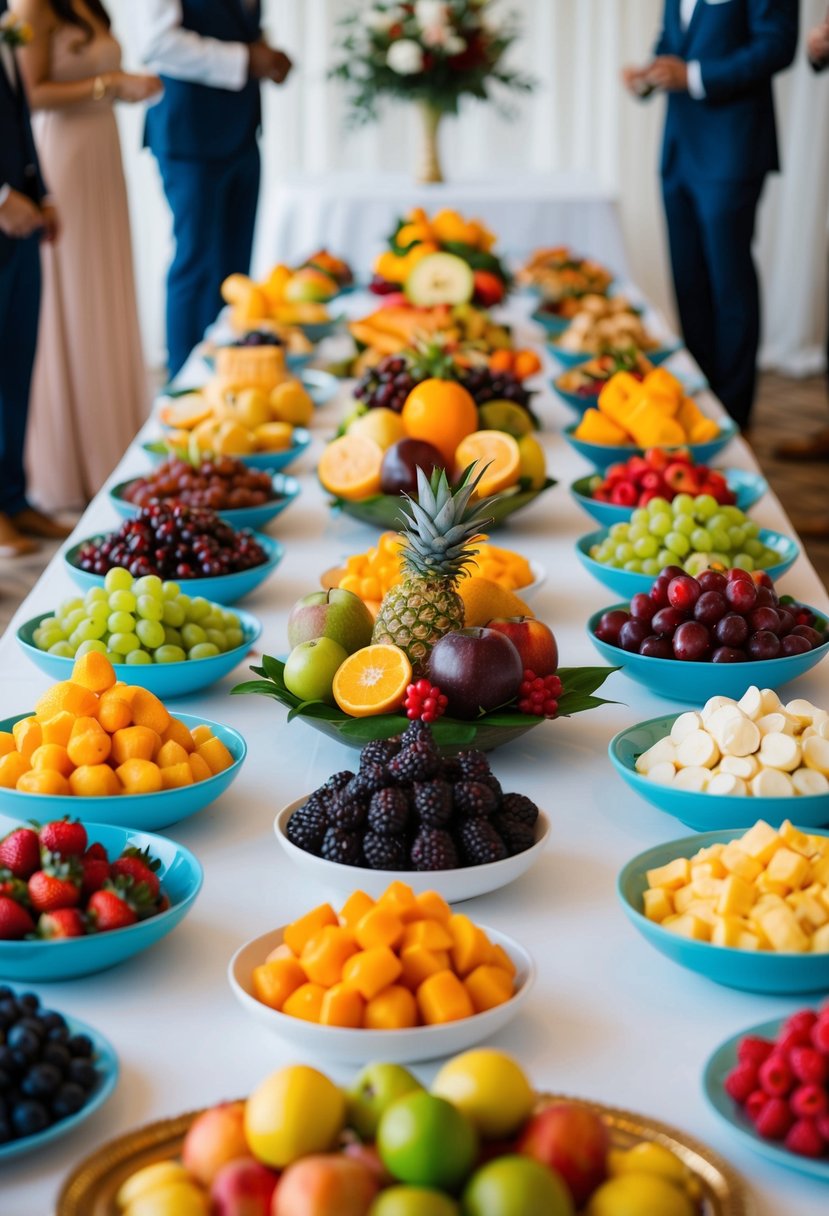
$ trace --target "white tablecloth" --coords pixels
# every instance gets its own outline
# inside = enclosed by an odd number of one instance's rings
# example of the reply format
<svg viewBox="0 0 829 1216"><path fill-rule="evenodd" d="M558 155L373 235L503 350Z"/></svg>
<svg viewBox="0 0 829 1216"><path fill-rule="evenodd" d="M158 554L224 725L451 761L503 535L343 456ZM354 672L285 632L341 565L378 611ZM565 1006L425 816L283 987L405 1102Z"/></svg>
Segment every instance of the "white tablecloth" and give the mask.
<svg viewBox="0 0 829 1216"><path fill-rule="evenodd" d="M335 253L346 252L357 274L364 278L404 210L420 205L431 213L441 208L455 208L464 216L481 218L500 236L497 250L512 259L524 259L533 249L550 244L565 244L606 264L620 276L626 276L628 269L616 199L590 175L574 173L547 177L513 177L414 185L406 175L346 173L290 176L276 183L266 212L259 215L253 272L263 276L277 261L290 261L325 246Z"/></svg>
<svg viewBox="0 0 829 1216"><path fill-rule="evenodd" d="M518 1056L539 1088L587 1096L673 1123L720 1151L741 1171L757 1201L756 1216L826 1216L826 1186L768 1163L744 1148L721 1126L703 1101L700 1082L703 1063L719 1042L751 1025L788 1014L810 1001L764 997L718 987L674 965L650 948L629 925L616 900L615 875L640 850L689 834L680 823L642 802L615 775L606 756L607 743L617 730L670 710L669 705L617 673L601 691L618 702L577 718L547 723L493 756L493 768L507 790L521 790L541 803L553 820L549 848L528 875L512 886L466 905L470 915L517 938L534 954L539 977L525 1012L492 1042ZM242 942L288 921L329 894L292 871L272 836L273 816L283 805L309 791L356 756L299 721L288 725L284 709L265 699L227 697L244 668L207 692L175 702L176 709L229 723L245 734L249 759L231 791L210 808L168 832L195 852L205 868L204 889L187 920L157 947L115 970L72 982L37 985L45 1002L95 1025L115 1042L123 1068L114 1098L80 1129L42 1154L0 1166L1 1216L46 1216L66 1172L107 1139L150 1120L247 1093L268 1071L297 1056L240 1010L226 982L227 961ZM574 540L593 526L566 493L569 482L588 471L559 433L572 416L548 391L537 398L551 472L561 482L497 537L547 567L550 577L533 605L556 632L565 666L598 662L584 628L588 615L616 598L581 569L573 553ZM281 568L244 605L264 622L263 648L272 654L284 651L287 611L342 554L367 547L377 534L355 521L330 515L313 473L317 453L343 410L342 396L315 415L315 442L298 466L303 495L273 526L287 550ZM75 592L57 558L27 599L0 645L0 717L29 708L49 683L17 650L15 627ZM784 589L827 612L829 599L810 563L802 556L783 581ZM97 497L78 526L76 539L117 523L104 495ZM797 694L829 705L829 666L825 664L798 682ZM762 526L791 531L777 498L769 493L752 512ZM133 447L113 475L113 483L146 469L145 457ZM756 468L748 448L736 441L725 454L724 465ZM345 1083L352 1070L315 1061ZM673 365L692 375L695 367L682 355Z"/></svg>

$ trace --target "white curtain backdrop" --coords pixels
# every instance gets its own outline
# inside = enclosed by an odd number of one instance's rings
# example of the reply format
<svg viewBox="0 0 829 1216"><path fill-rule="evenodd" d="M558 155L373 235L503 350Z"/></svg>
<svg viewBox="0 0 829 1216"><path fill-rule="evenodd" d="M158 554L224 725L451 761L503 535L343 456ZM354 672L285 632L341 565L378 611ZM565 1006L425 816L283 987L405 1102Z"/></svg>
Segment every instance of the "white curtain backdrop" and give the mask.
<svg viewBox="0 0 829 1216"><path fill-rule="evenodd" d="M660 20L663 0L504 0L504 7L520 11L526 34L513 59L540 82L535 94L514 104L516 118L509 123L490 107L471 102L442 134L445 166L451 176L589 171L618 198L634 277L649 296L672 313L657 173L663 102L637 103L623 93L618 82L621 64L640 61L648 54ZM776 81L784 175L769 180L762 204L757 248L764 288L765 361L798 373L819 367L826 322L827 223L829 215L829 75L815 77L800 53L796 66ZM417 120L402 107L389 105L382 123L345 137L343 94L327 77L337 20L356 0L265 0L266 29L293 57L297 68L285 88L266 88L262 212L281 172L304 171L408 169L416 160ZM123 150L130 191L140 307L149 361L163 362L163 280L170 249L170 223L152 158L141 147L142 114L121 106ZM129 66L136 66L141 0L108 0ZM801 0L802 31L822 17L827 0Z"/></svg>

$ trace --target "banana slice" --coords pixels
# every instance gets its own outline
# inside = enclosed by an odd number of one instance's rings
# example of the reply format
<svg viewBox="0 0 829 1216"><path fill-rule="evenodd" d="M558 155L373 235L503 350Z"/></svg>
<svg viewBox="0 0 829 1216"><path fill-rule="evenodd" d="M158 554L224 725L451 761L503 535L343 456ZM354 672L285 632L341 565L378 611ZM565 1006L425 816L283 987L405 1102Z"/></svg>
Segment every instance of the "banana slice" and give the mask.
<svg viewBox="0 0 829 1216"><path fill-rule="evenodd" d="M776 692L772 689L761 689L762 714L765 714L778 711L781 707L781 702Z"/></svg>
<svg viewBox="0 0 829 1216"><path fill-rule="evenodd" d="M809 738L803 745L803 762L809 768L825 775L829 773L829 738Z"/></svg>
<svg viewBox="0 0 829 1216"><path fill-rule="evenodd" d="M773 769L764 769L751 780L751 793L756 797L781 797L794 796L795 790L792 779L784 772Z"/></svg>
<svg viewBox="0 0 829 1216"><path fill-rule="evenodd" d="M750 686L737 703L745 715L751 719L755 720L764 714L763 703L763 695L760 689L756 686Z"/></svg>
<svg viewBox="0 0 829 1216"><path fill-rule="evenodd" d="M760 766L754 755L724 755L719 766L721 772L727 772L739 777L745 781L750 781L760 770Z"/></svg>
<svg viewBox="0 0 829 1216"><path fill-rule="evenodd" d="M762 735L777 733L785 734L795 737L795 721L783 712L775 711L762 716L755 722Z"/></svg>
<svg viewBox="0 0 829 1216"><path fill-rule="evenodd" d="M823 720L816 726L821 738L829 740L829 717L825 720Z"/></svg>
<svg viewBox="0 0 829 1216"><path fill-rule="evenodd" d="M758 757L762 766L787 772L791 772L800 766L802 757L802 750L799 742L790 735L781 733L771 733L763 736L760 747ZM808 767L818 767L812 765Z"/></svg>
<svg viewBox="0 0 829 1216"><path fill-rule="evenodd" d="M717 740L724 727L730 722L746 720L743 712L735 702L716 708L707 718L704 723L704 728Z"/></svg>
<svg viewBox="0 0 829 1216"><path fill-rule="evenodd" d="M675 762L678 768L691 767L700 767L711 769L716 765L720 758L720 753L714 738L704 730L698 730L689 734L676 749Z"/></svg>
<svg viewBox="0 0 829 1216"><path fill-rule="evenodd" d="M796 698L787 703L784 707L785 712L790 716L798 719L802 727L811 726L817 707L804 698Z"/></svg>
<svg viewBox="0 0 829 1216"><path fill-rule="evenodd" d="M792 773L791 777L792 783L797 794L806 796L810 795L829 793L829 779L821 772L808 768L799 768Z"/></svg>
<svg viewBox="0 0 829 1216"><path fill-rule="evenodd" d="M648 774L651 768L657 764L665 762L674 763L676 748L668 735L658 741L638 757L635 763L635 770L641 774Z"/></svg>
<svg viewBox="0 0 829 1216"><path fill-rule="evenodd" d="M807 739L811 737L821 737L818 728L813 725L809 725L804 728L799 737L802 744Z"/></svg>
<svg viewBox="0 0 829 1216"><path fill-rule="evenodd" d="M734 774L726 772L720 772L712 777L707 787L706 793L727 796L744 796L748 795L748 788L744 780Z"/></svg>
<svg viewBox="0 0 829 1216"><path fill-rule="evenodd" d="M648 779L659 784L672 785L676 775L676 770L673 763L669 761L661 761L650 767L647 774Z"/></svg>
<svg viewBox="0 0 829 1216"><path fill-rule="evenodd" d="M695 711L688 711L679 715L671 728L670 737L673 742L678 745L683 741L685 737L693 731L701 729L702 725L702 717Z"/></svg>
<svg viewBox="0 0 829 1216"><path fill-rule="evenodd" d="M743 757L751 755L760 747L762 737L757 725L749 719L742 717L738 720L732 720L725 723L718 734L717 739L723 756L736 757Z"/></svg>
<svg viewBox="0 0 829 1216"><path fill-rule="evenodd" d="M708 720L715 711L725 706L736 706L737 703L731 698L717 695L708 699L701 711L701 716L703 724L707 725Z"/></svg>
<svg viewBox="0 0 829 1216"><path fill-rule="evenodd" d="M709 769L699 766L690 766L679 769L672 783L675 789L695 792L702 792L706 790L712 775Z"/></svg>

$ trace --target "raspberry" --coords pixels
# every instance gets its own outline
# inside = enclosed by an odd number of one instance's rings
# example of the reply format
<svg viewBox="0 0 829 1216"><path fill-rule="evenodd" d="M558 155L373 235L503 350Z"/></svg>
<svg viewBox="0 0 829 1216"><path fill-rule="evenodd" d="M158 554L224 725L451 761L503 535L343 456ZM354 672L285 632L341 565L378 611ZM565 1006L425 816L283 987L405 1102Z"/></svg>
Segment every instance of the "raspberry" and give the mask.
<svg viewBox="0 0 829 1216"><path fill-rule="evenodd" d="M824 1056L814 1048L805 1046L793 1048L789 1056L789 1063L796 1078L807 1085L823 1085L829 1073L829 1064Z"/></svg>
<svg viewBox="0 0 829 1216"><path fill-rule="evenodd" d="M812 1028L811 1033L811 1043L818 1051L825 1055L829 1055L829 1013L823 1012L818 1019Z"/></svg>
<svg viewBox="0 0 829 1216"><path fill-rule="evenodd" d="M782 1029L782 1033L785 1034L791 1031L805 1032L804 1043L808 1041L812 1028L818 1020L818 1016L812 1009L804 1009L796 1013L785 1020Z"/></svg>
<svg viewBox="0 0 829 1216"><path fill-rule="evenodd" d="M792 1152L805 1157L816 1158L823 1156L825 1142L813 1120L807 1119L800 1119L791 1126L785 1137L785 1146Z"/></svg>
<svg viewBox="0 0 829 1216"><path fill-rule="evenodd" d="M761 1089L756 1089L749 1095L744 1104L746 1114L755 1124L760 1112L767 1103L771 1100L767 1094Z"/></svg>
<svg viewBox="0 0 829 1216"><path fill-rule="evenodd" d="M751 1062L758 1066L763 1063L774 1050L774 1045L771 1041L755 1036L746 1036L740 1042L737 1049L737 1058L740 1063Z"/></svg>
<svg viewBox="0 0 829 1216"><path fill-rule="evenodd" d="M724 1083L724 1089L735 1101L741 1105L745 1104L750 1095L756 1090L758 1079L758 1067L749 1061L738 1063L727 1076Z"/></svg>
<svg viewBox="0 0 829 1216"><path fill-rule="evenodd" d="M777 1051L764 1061L759 1070L759 1079L761 1087L773 1098L782 1098L790 1092L794 1084L794 1077L786 1059Z"/></svg>
<svg viewBox="0 0 829 1216"><path fill-rule="evenodd" d="M815 1121L817 1129L824 1140L829 1144L829 1114L825 1114L818 1117Z"/></svg>
<svg viewBox="0 0 829 1216"><path fill-rule="evenodd" d="M797 1047L810 1045L810 1038L809 1033L799 1029L794 1029L789 1031L783 1030L778 1037L775 1047L775 1051L788 1059L789 1055L793 1049Z"/></svg>
<svg viewBox="0 0 829 1216"><path fill-rule="evenodd" d="M771 1097L758 1113L755 1120L756 1131L765 1139L776 1140L783 1140L791 1128L794 1120L787 1102L783 1097Z"/></svg>
<svg viewBox="0 0 829 1216"><path fill-rule="evenodd" d="M442 694L437 686L431 685L429 681L424 678L407 686L404 708L407 716L410 720L420 720L426 723L431 723L435 721L445 712L448 702L448 698Z"/></svg>
<svg viewBox="0 0 829 1216"><path fill-rule="evenodd" d="M791 1109L794 1115L800 1119L814 1119L829 1112L829 1096L823 1086L818 1084L804 1084L795 1089L789 1098Z"/></svg>

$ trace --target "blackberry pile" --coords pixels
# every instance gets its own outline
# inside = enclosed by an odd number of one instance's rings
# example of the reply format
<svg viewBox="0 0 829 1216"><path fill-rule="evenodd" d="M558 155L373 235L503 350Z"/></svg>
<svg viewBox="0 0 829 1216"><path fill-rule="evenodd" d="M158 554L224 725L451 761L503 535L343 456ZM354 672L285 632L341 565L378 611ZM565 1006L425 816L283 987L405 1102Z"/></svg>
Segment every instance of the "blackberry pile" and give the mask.
<svg viewBox="0 0 829 1216"><path fill-rule="evenodd" d="M296 847L332 862L381 870L442 870L492 863L529 849L534 842L538 808L529 798L517 793L504 793L483 752L470 750L450 759L441 758L427 723L416 720L397 738L369 743L361 752L359 770L336 773L291 816L285 833Z"/></svg>

